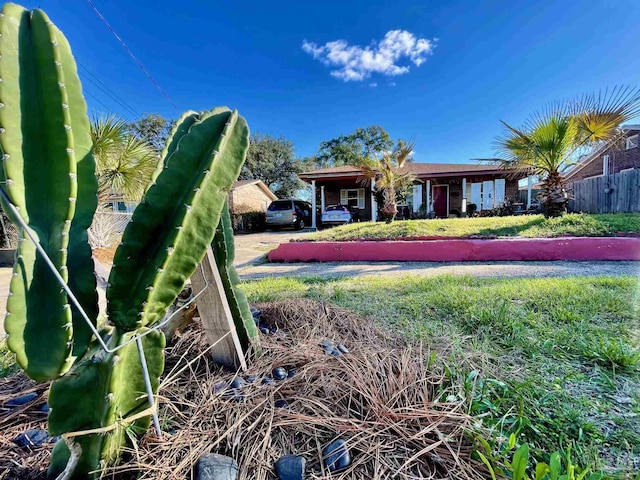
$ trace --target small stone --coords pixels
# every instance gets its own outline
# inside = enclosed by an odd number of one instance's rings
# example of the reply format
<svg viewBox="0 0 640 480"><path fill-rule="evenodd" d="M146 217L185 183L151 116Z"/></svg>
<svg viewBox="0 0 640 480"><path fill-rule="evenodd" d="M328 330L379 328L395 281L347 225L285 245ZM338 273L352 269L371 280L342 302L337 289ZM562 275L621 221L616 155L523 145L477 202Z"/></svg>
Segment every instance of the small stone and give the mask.
<svg viewBox="0 0 640 480"><path fill-rule="evenodd" d="M237 377L231 382L230 386L235 389L238 389L243 387L247 385L247 382L241 377Z"/></svg>
<svg viewBox="0 0 640 480"><path fill-rule="evenodd" d="M276 326L274 326L270 328L270 333L273 334L274 334L278 332L278 327Z"/></svg>
<svg viewBox="0 0 640 480"><path fill-rule="evenodd" d="M213 392L214 394L218 394L222 392L228 388L228 384L225 382L219 382L213 385Z"/></svg>
<svg viewBox="0 0 640 480"><path fill-rule="evenodd" d="M254 375L251 375L246 377L246 382L249 384L255 383L258 379L258 377Z"/></svg>
<svg viewBox="0 0 640 480"><path fill-rule="evenodd" d="M37 447L41 445L51 438L45 430L39 429L35 429L33 430L29 430L25 432L18 435L13 441L14 443L23 448L30 448Z"/></svg>
<svg viewBox="0 0 640 480"><path fill-rule="evenodd" d="M16 407L24 405L32 401L38 397L38 393L32 392L13 398L5 403L5 407Z"/></svg>
<svg viewBox="0 0 640 480"><path fill-rule="evenodd" d="M261 332L262 333L266 335L269 335L270 333L270 329L268 328L262 327L259 328Z"/></svg>
<svg viewBox="0 0 640 480"><path fill-rule="evenodd" d="M262 316L263 312L255 307L251 306L250 305L250 310L253 317L255 318L259 318Z"/></svg>
<svg viewBox="0 0 640 480"><path fill-rule="evenodd" d="M39 411L45 413L49 413L49 412L51 409L48 403L44 403L39 409Z"/></svg>
<svg viewBox="0 0 640 480"><path fill-rule="evenodd" d="M351 463L350 455L345 441L341 439L338 439L325 447L322 451L322 456L325 464L331 473L332 472L338 471L348 467Z"/></svg>
<svg viewBox="0 0 640 480"><path fill-rule="evenodd" d="M286 400L281 399L274 401L274 404L276 408L284 408L288 406L288 404L286 401Z"/></svg>
<svg viewBox="0 0 640 480"><path fill-rule="evenodd" d="M271 385L275 384L275 382L272 378L268 377L264 377L266 378L263 378L261 383L264 385Z"/></svg>
<svg viewBox="0 0 640 480"><path fill-rule="evenodd" d="M334 348L332 348L328 353L335 357L341 357L342 355L342 354L338 349Z"/></svg>
<svg viewBox="0 0 640 480"><path fill-rule="evenodd" d="M332 342L328 340L324 340L319 344L326 350L330 348L333 348L333 342Z"/></svg>
<svg viewBox="0 0 640 480"><path fill-rule="evenodd" d="M280 480L303 480L305 471L306 461L303 457L296 455L285 455L275 462L275 470Z"/></svg>
<svg viewBox="0 0 640 480"><path fill-rule="evenodd" d="M196 466L196 480L236 480L238 475L239 468L237 462L233 459L224 455L214 454L206 454L199 459Z"/></svg>
<svg viewBox="0 0 640 480"><path fill-rule="evenodd" d="M337 348L341 353L346 354L350 353L346 346L342 345L344 344L339 344Z"/></svg>
<svg viewBox="0 0 640 480"><path fill-rule="evenodd" d="M294 377L296 375L297 371L298 370L294 367L290 367L286 370L288 370L287 377L290 378Z"/></svg>
<svg viewBox="0 0 640 480"><path fill-rule="evenodd" d="M286 369L282 367L276 367L272 372L273 377L277 380L283 380L287 377L288 373Z"/></svg>

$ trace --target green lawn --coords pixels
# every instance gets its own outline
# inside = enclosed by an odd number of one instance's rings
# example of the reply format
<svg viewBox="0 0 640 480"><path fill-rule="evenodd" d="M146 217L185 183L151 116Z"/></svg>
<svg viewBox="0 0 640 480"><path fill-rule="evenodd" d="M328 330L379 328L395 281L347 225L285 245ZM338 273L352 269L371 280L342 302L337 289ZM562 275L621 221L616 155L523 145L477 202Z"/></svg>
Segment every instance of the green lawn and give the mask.
<svg viewBox="0 0 640 480"><path fill-rule="evenodd" d="M336 280L277 278L245 283L244 287L253 302L295 297L306 297L322 299L353 310L392 330L433 345L452 344L453 348L438 363L466 400L469 410L493 430L493 445L497 450L511 432L517 433L519 440L528 442L539 459L556 450L570 448L577 463L615 471L639 469L640 459L640 331L638 290L640 283L636 278L605 277L558 279L477 279L469 277L452 277L384 279L372 277Z"/></svg>
<svg viewBox="0 0 640 480"><path fill-rule="evenodd" d="M369 222L357 223L321 231L310 236L309 240L351 240L363 238L390 238L424 236L437 236L468 237L473 235L490 236L556 237L564 235L583 236L611 236L619 232L640 232L640 214L568 214L558 218L546 219L541 215L513 216L503 217L461 218L426 220L413 220L397 221L390 224Z"/></svg>

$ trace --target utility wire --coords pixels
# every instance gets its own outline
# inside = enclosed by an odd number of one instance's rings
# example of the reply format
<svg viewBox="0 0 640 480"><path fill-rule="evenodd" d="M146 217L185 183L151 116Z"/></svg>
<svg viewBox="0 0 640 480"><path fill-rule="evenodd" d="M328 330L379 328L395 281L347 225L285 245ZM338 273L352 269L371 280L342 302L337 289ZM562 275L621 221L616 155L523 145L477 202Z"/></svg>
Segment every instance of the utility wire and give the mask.
<svg viewBox="0 0 640 480"><path fill-rule="evenodd" d="M105 84L96 76L92 73L83 65L79 62L76 63L91 77L84 77L94 85L106 95L119 105L124 108L136 117L141 117L143 116L134 109Z"/></svg>
<svg viewBox="0 0 640 480"><path fill-rule="evenodd" d="M85 85L83 90L85 94L86 94L93 99L99 104L103 107L104 107L107 112L111 115L116 116L114 112L112 112L110 108L103 103L98 97L87 90Z"/></svg>
<svg viewBox="0 0 640 480"><path fill-rule="evenodd" d="M139 67L173 107L178 112L178 108L168 95L160 86L153 77L144 66L136 57L131 51L126 44L96 7L92 0L86 0L98 16L105 24L124 49Z"/></svg>

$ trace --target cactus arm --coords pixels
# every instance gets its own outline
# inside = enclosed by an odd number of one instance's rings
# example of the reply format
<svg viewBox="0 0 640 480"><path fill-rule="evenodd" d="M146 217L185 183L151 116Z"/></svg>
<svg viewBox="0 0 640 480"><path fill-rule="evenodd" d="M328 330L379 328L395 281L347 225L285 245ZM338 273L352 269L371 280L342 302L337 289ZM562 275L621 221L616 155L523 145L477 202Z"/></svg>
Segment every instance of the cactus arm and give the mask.
<svg viewBox="0 0 640 480"><path fill-rule="evenodd" d="M49 419L49 433L54 435L117 425L104 434L92 434L75 438L79 441L83 451L80 462L72 478L92 478L88 473L98 469L101 461L111 464L116 461L128 438L125 429L132 428L135 433L142 434L147 430L150 420L148 416L135 420L129 425L121 421L149 407L136 343L130 343L112 354L96 353L75 364L73 370L53 383L49 395L50 414ZM141 337L153 390L157 394L160 376L164 368L164 356L165 338L162 332L156 331ZM69 456L68 448L64 442L58 442L53 453L49 476L54 477L64 470ZM122 345L136 335L144 333L149 329L143 328L137 331L126 333L119 338L115 337L109 343Z"/></svg>
<svg viewBox="0 0 640 480"><path fill-rule="evenodd" d="M3 156L3 177L7 184L8 195L63 277L67 278L66 261L69 229L74 214L77 185L73 134L69 128L71 121L58 40L62 35L41 10L28 11L14 4L4 4L0 21L0 78L0 125L3 129L0 135L0 146ZM9 336L7 344L29 376L37 380L53 379L67 369L71 361L71 311L64 294L43 260L23 234L18 249L7 305L5 328Z"/></svg>
<svg viewBox="0 0 640 480"><path fill-rule="evenodd" d="M179 142L183 136L187 134L189 129L198 119L198 113L190 110L184 113L176 122L172 130L165 146L161 154L161 161L159 161L151 177L150 182L145 192L154 184L157 178L164 168L166 163L171 155L176 149Z"/></svg>
<svg viewBox="0 0 640 480"><path fill-rule="evenodd" d="M202 259L213 238L228 191L238 175L246 156L249 132L245 120L235 112L220 108L202 115L182 138L166 166L135 211L125 231L122 244L117 250L110 278L110 287L107 292L109 321L126 331L141 325L151 325L159 321Z"/></svg>
<svg viewBox="0 0 640 480"><path fill-rule="evenodd" d="M248 301L244 292L238 285L240 280L233 263L235 250L231 217L228 206L228 202L225 202L219 225L212 243L212 247L225 292L230 308L236 329L244 353L252 346L259 354L259 338L257 329L251 313Z"/></svg>
<svg viewBox="0 0 640 480"><path fill-rule="evenodd" d="M59 35L58 40L66 90L69 101L69 110L74 141L74 148L77 165L77 198L74 216L70 227L67 265L69 278L68 283L89 318L95 325L98 314L98 299L92 254L87 231L93 220L98 201L98 185L95 173L96 166L92 151L92 141L86 103L82 94L82 88L73 56L67 40L63 35ZM74 339L73 356L78 357L85 353L93 333L72 303L73 333Z"/></svg>

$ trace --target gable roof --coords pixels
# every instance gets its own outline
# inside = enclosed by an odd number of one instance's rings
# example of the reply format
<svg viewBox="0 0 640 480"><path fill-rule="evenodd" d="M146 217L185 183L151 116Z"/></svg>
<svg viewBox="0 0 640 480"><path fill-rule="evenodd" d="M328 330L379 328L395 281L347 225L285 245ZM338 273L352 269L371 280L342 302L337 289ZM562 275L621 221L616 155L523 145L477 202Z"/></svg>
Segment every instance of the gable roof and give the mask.
<svg viewBox="0 0 640 480"><path fill-rule="evenodd" d="M406 168L413 172L419 178L471 175L490 174L496 174L500 172L509 173L513 173L512 171L504 170L501 165L489 164L464 164L442 163L416 163L408 163ZM361 170L354 166L337 166L306 172L299 174L300 179L307 181L320 179L345 178L361 175Z"/></svg>
<svg viewBox="0 0 640 480"><path fill-rule="evenodd" d="M255 185L264 192L266 196L267 196L272 200L276 200L277 196L270 190L264 182L258 179L251 179L249 180L239 180L234 182L232 186L232 190L238 190L250 186Z"/></svg>
<svg viewBox="0 0 640 480"><path fill-rule="evenodd" d="M584 168L597 159L600 160L600 158L607 150L611 148L611 142L608 142L593 151L577 163L569 170L565 173L565 180L569 180L577 174ZM625 134L630 133L632 137L636 133L640 132L640 124L634 124L632 125L623 125L622 128Z"/></svg>

